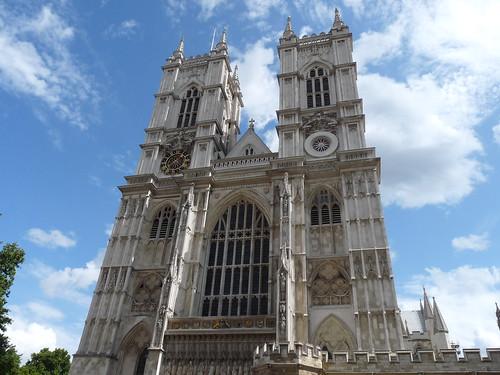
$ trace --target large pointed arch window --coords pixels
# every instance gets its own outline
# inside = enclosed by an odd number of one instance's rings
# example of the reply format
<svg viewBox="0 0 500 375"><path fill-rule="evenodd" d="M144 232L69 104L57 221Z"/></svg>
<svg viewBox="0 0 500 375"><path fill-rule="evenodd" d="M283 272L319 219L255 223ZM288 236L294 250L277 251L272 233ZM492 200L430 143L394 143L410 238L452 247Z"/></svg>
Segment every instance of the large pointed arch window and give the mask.
<svg viewBox="0 0 500 375"><path fill-rule="evenodd" d="M200 91L196 87L192 87L186 91L185 97L182 100L177 124L177 128L187 127L194 126L196 122L197 114L199 105L200 97Z"/></svg>
<svg viewBox="0 0 500 375"><path fill-rule="evenodd" d="M268 291L269 269L270 234L268 221L256 205L248 201L240 201L228 207L219 219L212 233L208 250L204 294L201 310L202 316L229 316L264 315L268 313Z"/></svg>
<svg viewBox="0 0 500 375"><path fill-rule="evenodd" d="M307 108L327 106L331 104L329 88L328 72L322 67L316 66L309 71L307 75L306 84L306 88Z"/></svg>
<svg viewBox="0 0 500 375"><path fill-rule="evenodd" d="M311 209L310 219L311 225L339 224L342 222L340 205L337 200L332 193L327 190L321 190L314 198L312 202Z"/></svg>
<svg viewBox="0 0 500 375"><path fill-rule="evenodd" d="M152 224L149 239L160 239L171 238L174 232L176 219L176 210L171 206L166 206L158 212Z"/></svg>

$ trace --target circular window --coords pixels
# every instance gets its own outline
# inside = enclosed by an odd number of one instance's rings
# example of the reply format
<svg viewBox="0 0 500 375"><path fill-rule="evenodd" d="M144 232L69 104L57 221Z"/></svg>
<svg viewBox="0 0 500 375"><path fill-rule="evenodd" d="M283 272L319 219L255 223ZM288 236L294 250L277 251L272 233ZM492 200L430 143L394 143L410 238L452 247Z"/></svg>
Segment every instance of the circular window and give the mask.
<svg viewBox="0 0 500 375"><path fill-rule="evenodd" d="M333 153L337 149L338 145L338 140L336 136L329 132L321 131L310 135L306 140L304 146L306 152L310 155L316 157L322 157L327 156Z"/></svg>
<svg viewBox="0 0 500 375"><path fill-rule="evenodd" d="M325 152L330 146L330 141L327 137L323 136L319 136L319 137L314 138L312 142L312 147L315 151L320 152Z"/></svg>

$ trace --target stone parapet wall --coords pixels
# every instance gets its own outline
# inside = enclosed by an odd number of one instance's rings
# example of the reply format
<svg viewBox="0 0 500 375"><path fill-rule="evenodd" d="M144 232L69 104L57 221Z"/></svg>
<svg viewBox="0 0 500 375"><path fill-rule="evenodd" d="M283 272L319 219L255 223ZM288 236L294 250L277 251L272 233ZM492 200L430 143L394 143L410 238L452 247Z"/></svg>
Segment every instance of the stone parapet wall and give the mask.
<svg viewBox="0 0 500 375"><path fill-rule="evenodd" d="M335 352L331 354L311 345L298 343L292 346L285 343L260 345L254 352L254 374L349 374L353 373L360 374L405 374L409 373L418 374L500 374L500 348L494 348L486 349L486 356L482 357L479 349L463 349L463 356L458 356L455 350L451 349L442 350L437 353L431 350L423 350L415 352L407 351L386 352L378 351L373 353L365 352Z"/></svg>

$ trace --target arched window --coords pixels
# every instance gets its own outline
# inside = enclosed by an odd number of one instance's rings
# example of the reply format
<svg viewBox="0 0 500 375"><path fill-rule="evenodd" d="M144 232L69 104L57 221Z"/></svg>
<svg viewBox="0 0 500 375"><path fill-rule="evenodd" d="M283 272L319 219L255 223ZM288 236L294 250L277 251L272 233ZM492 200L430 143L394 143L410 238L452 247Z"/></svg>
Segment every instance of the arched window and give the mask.
<svg viewBox="0 0 500 375"><path fill-rule="evenodd" d="M268 295L270 232L268 223L264 215L255 204L247 201L239 201L228 208L220 218L212 233L208 252L202 313L203 316L229 316L264 315L268 313Z"/></svg>
<svg viewBox="0 0 500 375"><path fill-rule="evenodd" d="M245 152L244 151L245 155L246 156L254 155L254 150L253 145L248 145L247 147L246 145Z"/></svg>
<svg viewBox="0 0 500 375"><path fill-rule="evenodd" d="M329 84L327 71L320 67L317 66L309 71L306 81L307 107L309 108L325 106L330 106Z"/></svg>
<svg viewBox="0 0 500 375"><path fill-rule="evenodd" d="M311 225L338 224L342 222L340 206L333 194L326 190L321 190L315 197L312 202L311 211Z"/></svg>
<svg viewBox="0 0 500 375"><path fill-rule="evenodd" d="M185 97L182 100L177 124L177 128L187 127L195 125L200 98L200 93L196 87L192 87L187 90Z"/></svg>
<svg viewBox="0 0 500 375"><path fill-rule="evenodd" d="M176 214L176 210L171 206L167 206L160 210L153 222L151 229L149 239L158 239L171 238L173 234L175 228Z"/></svg>
<svg viewBox="0 0 500 375"><path fill-rule="evenodd" d="M145 367L148 354L148 350L146 347L141 353L138 359L137 365L136 368L135 375L144 375Z"/></svg>

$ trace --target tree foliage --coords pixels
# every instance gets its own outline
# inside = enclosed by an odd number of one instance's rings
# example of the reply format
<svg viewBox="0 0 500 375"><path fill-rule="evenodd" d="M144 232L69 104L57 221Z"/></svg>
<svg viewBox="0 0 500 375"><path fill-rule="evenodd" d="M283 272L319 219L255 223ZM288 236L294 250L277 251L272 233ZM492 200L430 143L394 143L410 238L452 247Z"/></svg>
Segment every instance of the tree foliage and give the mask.
<svg viewBox="0 0 500 375"><path fill-rule="evenodd" d="M31 358L20 370L19 375L65 375L69 373L70 365L70 354L64 349L57 348L52 351L47 348L43 348L40 352L31 354Z"/></svg>
<svg viewBox="0 0 500 375"><path fill-rule="evenodd" d="M0 251L0 368L3 374L10 375L18 374L20 358L15 349L15 347L10 344L5 332L7 325L11 323L11 319L8 315L8 309L6 308L7 300L17 269L24 260L24 251L15 243L6 243Z"/></svg>
<svg viewBox="0 0 500 375"><path fill-rule="evenodd" d="M24 251L15 243L6 243L0 253L0 329L1 333L5 332L7 323L8 324L12 322L8 315L8 311L6 307L7 299L9 295L11 286L12 286L17 269L24 260Z"/></svg>

